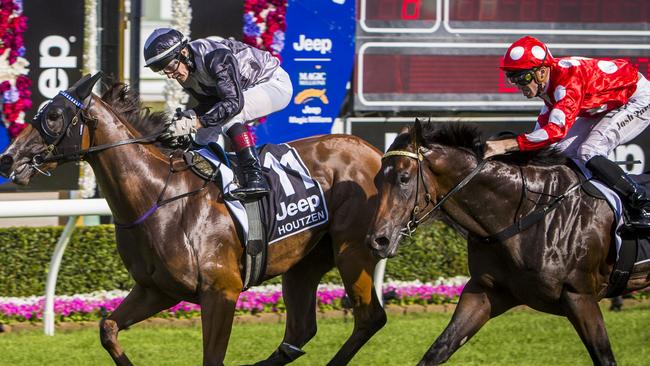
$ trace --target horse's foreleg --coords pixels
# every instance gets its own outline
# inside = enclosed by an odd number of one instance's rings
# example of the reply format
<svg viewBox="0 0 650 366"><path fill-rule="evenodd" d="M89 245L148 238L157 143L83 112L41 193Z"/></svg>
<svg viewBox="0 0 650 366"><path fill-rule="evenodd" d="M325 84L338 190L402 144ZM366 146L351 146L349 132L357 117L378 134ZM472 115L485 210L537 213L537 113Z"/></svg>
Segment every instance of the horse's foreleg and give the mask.
<svg viewBox="0 0 650 366"><path fill-rule="evenodd" d="M274 366L288 364L304 354L301 348L317 333L316 314L316 295L319 282L323 275L334 266L332 252L331 241L327 235L319 243L309 254L285 273L282 280L283 297L286 308L286 322L285 333L282 343L268 358L255 364L257 366Z"/></svg>
<svg viewBox="0 0 650 366"><path fill-rule="evenodd" d="M132 364L122 349L117 339L119 331L150 317L161 311L166 309L178 303L178 300L173 299L154 289L145 288L137 284L111 315L106 318L101 320L99 325L101 344L109 353L116 365L132 365Z"/></svg>
<svg viewBox="0 0 650 366"><path fill-rule="evenodd" d="M202 328L203 340L203 364L213 366L222 366L224 360L232 326L236 303L240 292L239 290L222 290L210 290L202 292L200 296Z"/></svg>
<svg viewBox="0 0 650 366"><path fill-rule="evenodd" d="M418 365L423 366L439 365L447 361L455 351L467 342L489 319L497 316L516 305L516 301L507 293L496 293L492 290L484 288L471 279L463 290L458 304L450 322L443 332L425 354L423 358Z"/></svg>
<svg viewBox="0 0 650 366"><path fill-rule="evenodd" d="M602 314L597 302L593 295L572 293L564 291L562 295L562 304L568 318L576 330L587 349L592 359L594 365L617 365L611 348Z"/></svg>
<svg viewBox="0 0 650 366"><path fill-rule="evenodd" d="M376 262L363 242L357 243L346 243L340 246L342 251L336 256L336 263L345 286L347 294L352 302L354 319L354 329L350 336L328 365L346 365L364 344L378 331L386 324L386 314L376 295L373 282L373 275Z"/></svg>

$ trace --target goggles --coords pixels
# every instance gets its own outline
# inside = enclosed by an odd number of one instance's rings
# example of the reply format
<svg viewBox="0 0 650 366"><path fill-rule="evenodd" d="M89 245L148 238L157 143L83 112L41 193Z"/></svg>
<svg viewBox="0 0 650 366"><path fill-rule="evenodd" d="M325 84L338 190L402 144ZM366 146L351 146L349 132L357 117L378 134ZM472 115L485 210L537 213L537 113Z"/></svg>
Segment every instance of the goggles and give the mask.
<svg viewBox="0 0 650 366"><path fill-rule="evenodd" d="M169 62L170 63L161 70L157 73L164 76L172 74L177 71L180 65L180 52L178 57Z"/></svg>
<svg viewBox="0 0 650 366"><path fill-rule="evenodd" d="M527 85L535 79L534 74L534 70L523 70L525 71L506 72L506 76L511 83L515 85L523 86Z"/></svg>

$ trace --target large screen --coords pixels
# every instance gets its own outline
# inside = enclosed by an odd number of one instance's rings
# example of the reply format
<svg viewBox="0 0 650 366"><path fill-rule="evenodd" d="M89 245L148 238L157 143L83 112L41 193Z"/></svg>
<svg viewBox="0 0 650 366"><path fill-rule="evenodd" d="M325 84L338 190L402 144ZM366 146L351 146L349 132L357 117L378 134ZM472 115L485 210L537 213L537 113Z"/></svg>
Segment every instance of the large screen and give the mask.
<svg viewBox="0 0 650 366"><path fill-rule="evenodd" d="M359 9L358 18L355 75L353 79L355 110L363 111L438 110L529 110L540 108L542 102L524 99L505 79L498 67L502 56L510 43L524 35L532 35L547 43L555 57L577 56L607 59L624 58L634 63L645 76L650 75L650 1L556 0L358 0Z"/></svg>

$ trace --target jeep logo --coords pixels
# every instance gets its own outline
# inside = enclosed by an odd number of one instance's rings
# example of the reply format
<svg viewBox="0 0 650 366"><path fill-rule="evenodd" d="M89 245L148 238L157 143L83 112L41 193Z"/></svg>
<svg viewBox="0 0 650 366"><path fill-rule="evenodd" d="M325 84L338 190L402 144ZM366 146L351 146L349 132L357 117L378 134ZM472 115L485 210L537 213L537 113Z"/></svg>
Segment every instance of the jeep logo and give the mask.
<svg viewBox="0 0 650 366"><path fill-rule="evenodd" d="M48 99L54 98L60 90L68 89L69 85L68 73L63 69L75 69L77 66L77 56L70 56L70 41L60 35L52 35L44 38L39 45L39 67L43 70L38 78L38 90L41 95ZM70 40L74 43L74 39ZM38 109L40 109L44 102Z"/></svg>
<svg viewBox="0 0 650 366"><path fill-rule="evenodd" d="M312 39L308 38L307 39L305 35L301 34L298 42L294 42L293 45L294 50L299 51L314 51L319 52L322 54L330 53L332 49L332 40L327 38L318 39L320 38Z"/></svg>
<svg viewBox="0 0 650 366"><path fill-rule="evenodd" d="M304 212L308 210L313 213L320 204L320 200L317 195L313 195L304 199L300 199L297 203L291 203L287 205L283 202L280 203L280 213L276 214L276 220L280 221L283 220L289 216L294 216L300 212Z"/></svg>

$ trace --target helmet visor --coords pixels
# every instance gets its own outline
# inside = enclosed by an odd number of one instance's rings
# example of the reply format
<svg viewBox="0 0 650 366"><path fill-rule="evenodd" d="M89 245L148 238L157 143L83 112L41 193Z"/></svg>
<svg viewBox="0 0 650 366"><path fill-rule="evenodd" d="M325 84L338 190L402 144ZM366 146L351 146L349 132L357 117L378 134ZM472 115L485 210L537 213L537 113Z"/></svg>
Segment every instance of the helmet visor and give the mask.
<svg viewBox="0 0 650 366"><path fill-rule="evenodd" d="M511 84L516 85L525 86L531 83L534 79L534 70L530 70L516 71L506 72L506 76Z"/></svg>
<svg viewBox="0 0 650 366"><path fill-rule="evenodd" d="M173 59L161 70L157 71L159 74L164 76L166 75L170 75L177 71L180 66L180 52L178 56L178 57Z"/></svg>

